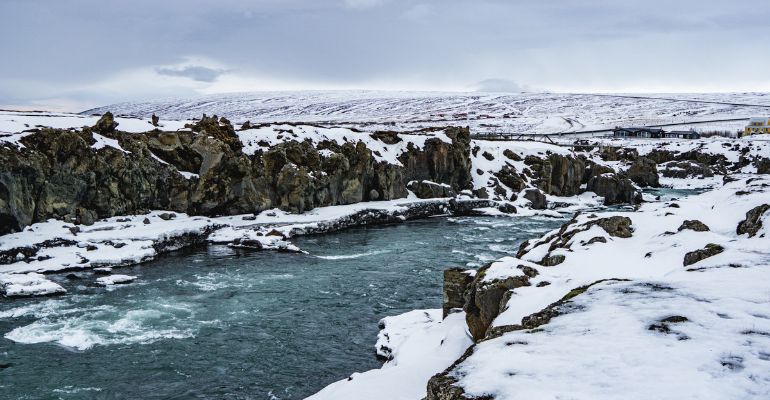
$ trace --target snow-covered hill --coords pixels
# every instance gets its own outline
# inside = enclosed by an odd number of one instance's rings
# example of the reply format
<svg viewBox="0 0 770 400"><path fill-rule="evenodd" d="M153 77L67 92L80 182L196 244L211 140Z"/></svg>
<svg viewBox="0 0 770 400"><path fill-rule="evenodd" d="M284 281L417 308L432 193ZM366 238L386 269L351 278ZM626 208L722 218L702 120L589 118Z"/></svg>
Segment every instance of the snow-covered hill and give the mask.
<svg viewBox="0 0 770 400"><path fill-rule="evenodd" d="M478 93L335 91L317 91L313 92L266 92L212 95L194 98L183 98L114 104L86 111L82 114L101 114L106 111L125 116L148 117L154 113L166 120L179 120L195 118L204 113L225 116L236 122L308 122L320 124L408 130L432 126L469 125L473 132L537 133L555 133L614 128L618 125L638 125L685 124L694 122L734 120L701 125L708 130L735 130L746 124L742 119L752 116L770 114L770 94L759 93L625 95L527 93L510 93L506 94Z"/></svg>

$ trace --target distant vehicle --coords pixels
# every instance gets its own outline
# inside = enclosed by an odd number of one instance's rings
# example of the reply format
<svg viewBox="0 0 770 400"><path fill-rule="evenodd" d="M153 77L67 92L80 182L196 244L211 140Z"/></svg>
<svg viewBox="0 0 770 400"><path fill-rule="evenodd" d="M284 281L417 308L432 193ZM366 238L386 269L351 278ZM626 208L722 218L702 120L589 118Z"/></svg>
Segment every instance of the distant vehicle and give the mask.
<svg viewBox="0 0 770 400"><path fill-rule="evenodd" d="M770 117L753 117L749 119L749 123L744 129L743 136L746 136L758 134L770 134Z"/></svg>

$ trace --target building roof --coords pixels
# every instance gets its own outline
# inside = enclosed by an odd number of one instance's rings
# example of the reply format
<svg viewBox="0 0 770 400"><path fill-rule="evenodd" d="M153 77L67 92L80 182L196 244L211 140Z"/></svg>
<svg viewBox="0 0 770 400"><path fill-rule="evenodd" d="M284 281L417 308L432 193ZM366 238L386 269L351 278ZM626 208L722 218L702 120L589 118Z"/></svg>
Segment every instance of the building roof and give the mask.
<svg viewBox="0 0 770 400"><path fill-rule="evenodd" d="M770 119L770 117L752 117L749 119L749 123L762 122L760 123L766 124Z"/></svg>

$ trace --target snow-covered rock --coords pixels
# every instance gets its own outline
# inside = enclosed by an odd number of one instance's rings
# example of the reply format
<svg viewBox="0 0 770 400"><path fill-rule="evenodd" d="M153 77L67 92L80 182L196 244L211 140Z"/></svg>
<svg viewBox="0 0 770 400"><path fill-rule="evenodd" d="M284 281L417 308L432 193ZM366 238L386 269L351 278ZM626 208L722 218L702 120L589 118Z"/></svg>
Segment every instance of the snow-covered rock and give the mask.
<svg viewBox="0 0 770 400"><path fill-rule="evenodd" d="M120 284L124 284L132 282L138 278L135 276L126 275L118 274L110 275L97 278L96 281L97 284L103 286L107 286Z"/></svg>
<svg viewBox="0 0 770 400"><path fill-rule="evenodd" d="M25 274L0 274L0 290L4 296L9 297L39 296L59 294L67 292L63 287L52 281L46 279L44 275L36 273L27 273Z"/></svg>

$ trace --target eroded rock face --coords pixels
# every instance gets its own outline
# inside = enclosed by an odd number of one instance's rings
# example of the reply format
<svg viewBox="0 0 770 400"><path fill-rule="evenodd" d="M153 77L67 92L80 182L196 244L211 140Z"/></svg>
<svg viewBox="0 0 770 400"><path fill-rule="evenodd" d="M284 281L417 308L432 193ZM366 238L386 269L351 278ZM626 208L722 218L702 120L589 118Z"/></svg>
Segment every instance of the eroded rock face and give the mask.
<svg viewBox="0 0 770 400"><path fill-rule="evenodd" d="M632 164L626 173L629 179L641 187L660 187L657 165L653 160L643 157L638 157Z"/></svg>
<svg viewBox="0 0 770 400"><path fill-rule="evenodd" d="M93 128L85 128L80 132L44 129L20 139L24 149L7 146L0 146L0 234L18 231L31 224L53 218L86 225L101 217L142 213L154 208L209 216L254 213L275 207L294 212L303 212L315 207L407 197L406 183L412 180L427 180L450 186L443 195L471 188L469 130L462 128L451 128L444 130L453 143L428 138L423 150L411 148L400 156L401 165L378 162L363 142L340 144L324 142L315 148L307 142L287 141L249 156L241 151L242 145L230 122L224 118L206 117L188 126L193 132L163 132L155 130L141 134L129 134L116 130L116 122L106 113ZM126 152L112 147L92 148L96 132L117 141ZM327 156L321 156L319 149L328 150ZM179 171L190 174L188 180Z"/></svg>
<svg viewBox="0 0 770 400"><path fill-rule="evenodd" d="M492 322L504 309L509 298L506 294L513 289L524 286L530 286L528 275L510 277L500 280L485 281L485 276L489 265L479 269L474 279L466 291L464 309L466 313L466 321L474 340L479 340L483 338Z"/></svg>
<svg viewBox="0 0 770 400"><path fill-rule="evenodd" d="M713 171L707 165L693 161L671 161L673 162L668 162L662 165L661 175L668 178L679 178L681 179L691 177L701 178L714 176Z"/></svg>
<svg viewBox="0 0 770 400"><path fill-rule="evenodd" d="M762 227L762 217L770 208L770 204L763 204L752 209L746 213L746 219L740 222L736 231L738 235L746 234L750 237L755 236Z"/></svg>
<svg viewBox="0 0 770 400"><path fill-rule="evenodd" d="M452 268L444 270L443 276L443 299L442 306L444 319L449 314L452 309L462 309L465 304L465 299L464 294L473 280L473 275L469 274L467 270L463 268Z"/></svg>
<svg viewBox="0 0 770 400"><path fill-rule="evenodd" d="M606 173L594 177L589 180L587 184L587 190L595 193L600 196L604 197L604 204L609 205L623 203L630 203L632 204L641 202L641 194L634 186L631 180L617 174Z"/></svg>
<svg viewBox="0 0 770 400"><path fill-rule="evenodd" d="M527 189L524 194L523 197L531 202L531 209L537 209L541 210L547 208L547 201L545 196L540 190L536 189Z"/></svg>
<svg viewBox="0 0 770 400"><path fill-rule="evenodd" d="M580 193L580 187L583 182L586 168L586 162L581 158L556 154L551 154L544 158L529 156L525 158L525 162L533 172L535 178L534 185L547 194L561 196L572 196Z"/></svg>

